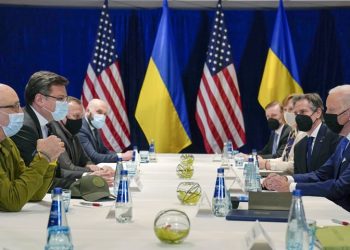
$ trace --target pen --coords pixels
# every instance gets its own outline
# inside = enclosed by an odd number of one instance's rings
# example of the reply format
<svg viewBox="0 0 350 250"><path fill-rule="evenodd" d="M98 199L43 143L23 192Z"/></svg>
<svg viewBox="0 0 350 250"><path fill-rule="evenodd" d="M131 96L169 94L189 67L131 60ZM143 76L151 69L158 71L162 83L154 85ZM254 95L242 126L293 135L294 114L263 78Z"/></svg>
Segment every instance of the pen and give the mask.
<svg viewBox="0 0 350 250"><path fill-rule="evenodd" d="M332 222L338 224L346 226L350 224L349 222L345 221L341 221L336 219L332 219Z"/></svg>
<svg viewBox="0 0 350 250"><path fill-rule="evenodd" d="M95 203L84 202L80 202L81 205L92 206L99 207L103 205L99 203L97 203L93 202Z"/></svg>

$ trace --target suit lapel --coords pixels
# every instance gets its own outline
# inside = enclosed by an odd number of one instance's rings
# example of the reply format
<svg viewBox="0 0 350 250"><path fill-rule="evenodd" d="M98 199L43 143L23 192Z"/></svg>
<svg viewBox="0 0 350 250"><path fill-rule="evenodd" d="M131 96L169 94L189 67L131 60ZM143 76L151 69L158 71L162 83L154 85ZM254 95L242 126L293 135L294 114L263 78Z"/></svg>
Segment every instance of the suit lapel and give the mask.
<svg viewBox="0 0 350 250"><path fill-rule="evenodd" d="M41 130L40 123L35 113L30 106L31 105L26 105L24 109L34 122L37 132L39 136L39 138L43 138L43 135Z"/></svg>
<svg viewBox="0 0 350 250"><path fill-rule="evenodd" d="M314 145L312 151L311 163L309 167L309 171L311 171L320 166L314 166L315 163L316 165L315 161L317 162L318 157L321 152L323 142L324 142L327 128L322 124L315 139Z"/></svg>
<svg viewBox="0 0 350 250"><path fill-rule="evenodd" d="M97 141L94 136L93 133L93 132L90 127L88 122L85 117L83 120L83 127L87 132L89 135L91 141L92 139L93 145L96 151L98 148Z"/></svg>
<svg viewBox="0 0 350 250"><path fill-rule="evenodd" d="M299 161L301 161L300 167L304 168L299 170L302 172L307 172L307 161L306 157L307 147L307 136L306 136L300 140L299 144L298 148L299 147L300 156Z"/></svg>
<svg viewBox="0 0 350 250"><path fill-rule="evenodd" d="M350 160L350 149L349 142L346 138L343 142L343 146L344 150L343 149L341 153L340 151L339 162L337 165L336 174L335 176L337 180L338 179L341 172L342 172L343 168L349 164Z"/></svg>

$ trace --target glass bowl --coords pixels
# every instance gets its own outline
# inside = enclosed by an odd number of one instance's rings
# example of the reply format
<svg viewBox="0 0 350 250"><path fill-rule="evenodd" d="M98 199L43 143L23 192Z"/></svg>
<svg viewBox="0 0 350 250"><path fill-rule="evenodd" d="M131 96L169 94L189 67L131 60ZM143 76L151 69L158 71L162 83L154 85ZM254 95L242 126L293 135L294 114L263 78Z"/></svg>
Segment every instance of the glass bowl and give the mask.
<svg viewBox="0 0 350 250"><path fill-rule="evenodd" d="M165 243L173 244L177 244L182 242L188 235L190 230L190 221L186 213L180 210L172 209L167 209L169 210L164 210L158 213L155 219L154 224L154 231L159 240Z"/></svg>
<svg viewBox="0 0 350 250"><path fill-rule="evenodd" d="M182 165L193 165L194 159L194 158L193 154L182 154L180 157L180 161Z"/></svg>
<svg viewBox="0 0 350 250"><path fill-rule="evenodd" d="M192 165L185 165L180 163L179 165L178 163L176 170L178 177L185 179L189 179L192 178L193 174L193 172L194 170Z"/></svg>
<svg viewBox="0 0 350 250"><path fill-rule="evenodd" d="M177 197L182 204L187 205L196 205L200 199L201 197L201 188L199 184L195 182L182 182L178 185L177 190Z"/></svg>

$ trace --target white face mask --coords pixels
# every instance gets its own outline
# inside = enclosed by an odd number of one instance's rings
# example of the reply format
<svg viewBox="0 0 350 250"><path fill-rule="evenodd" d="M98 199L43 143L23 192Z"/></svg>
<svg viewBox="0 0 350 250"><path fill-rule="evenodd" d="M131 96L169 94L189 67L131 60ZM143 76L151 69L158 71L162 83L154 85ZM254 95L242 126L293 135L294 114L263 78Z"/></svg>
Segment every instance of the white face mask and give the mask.
<svg viewBox="0 0 350 250"><path fill-rule="evenodd" d="M24 113L20 112L22 113L14 113L8 114L9 116L9 122L7 126L4 126L2 127L5 135L8 137L10 137L14 135L22 128L24 119Z"/></svg>
<svg viewBox="0 0 350 250"><path fill-rule="evenodd" d="M295 119L296 115L292 112L284 112L284 118L287 124L290 126L294 128L296 125L296 121Z"/></svg>
<svg viewBox="0 0 350 250"><path fill-rule="evenodd" d="M93 117L92 121L91 119L91 124L97 129L101 129L105 124L105 122L106 116L102 114L94 114Z"/></svg>

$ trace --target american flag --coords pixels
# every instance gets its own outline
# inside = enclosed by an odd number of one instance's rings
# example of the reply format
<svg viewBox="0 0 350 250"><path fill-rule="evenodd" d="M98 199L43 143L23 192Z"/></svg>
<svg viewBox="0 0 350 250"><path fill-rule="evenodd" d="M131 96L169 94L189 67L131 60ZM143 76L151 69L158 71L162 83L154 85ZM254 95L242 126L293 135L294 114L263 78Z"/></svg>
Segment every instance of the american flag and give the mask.
<svg viewBox="0 0 350 250"><path fill-rule="evenodd" d="M83 86L82 97L83 106L86 108L89 101L95 98L106 101L110 106L110 111L107 115L106 124L102 129L102 138L106 146L110 149L115 151L119 151L130 145L130 133L128 117L127 118L124 90L119 68L118 57L116 52L114 35L112 29L112 25L108 11L108 1L105 0L102 10L99 22L97 37L93 54L92 59L89 63Z"/></svg>
<svg viewBox="0 0 350 250"><path fill-rule="evenodd" d="M207 58L205 63L197 98L196 111L196 120L203 137L205 149L208 153L221 152L224 142L231 140L235 148L238 148L245 144L245 135L244 122L242 114L242 108L238 83L230 49L231 49L227 35L227 30L224 21L224 14L222 9L221 0L217 4L214 24L210 38L207 54Z"/></svg>

